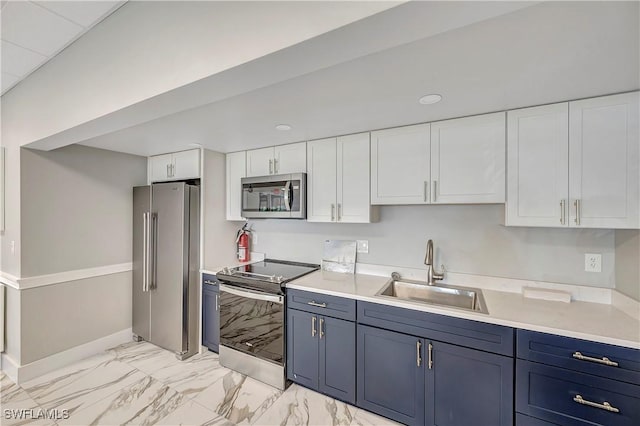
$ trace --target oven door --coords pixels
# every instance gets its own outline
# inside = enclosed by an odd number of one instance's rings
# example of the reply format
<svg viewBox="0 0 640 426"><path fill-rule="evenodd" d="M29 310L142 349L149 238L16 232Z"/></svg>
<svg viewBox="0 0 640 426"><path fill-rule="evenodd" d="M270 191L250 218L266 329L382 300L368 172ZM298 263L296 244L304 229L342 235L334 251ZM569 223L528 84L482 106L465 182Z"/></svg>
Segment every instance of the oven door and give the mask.
<svg viewBox="0 0 640 426"><path fill-rule="evenodd" d="M220 284L220 344L225 346L280 365L284 365L284 317L285 313L284 296L244 289L228 285Z"/></svg>

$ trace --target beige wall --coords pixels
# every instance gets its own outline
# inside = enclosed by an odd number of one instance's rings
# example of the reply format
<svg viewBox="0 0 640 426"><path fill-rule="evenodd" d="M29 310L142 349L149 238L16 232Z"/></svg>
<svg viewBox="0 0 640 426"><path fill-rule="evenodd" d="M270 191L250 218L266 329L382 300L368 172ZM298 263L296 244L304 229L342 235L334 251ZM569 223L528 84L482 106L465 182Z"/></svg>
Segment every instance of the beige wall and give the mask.
<svg viewBox="0 0 640 426"><path fill-rule="evenodd" d="M251 222L258 235L258 244L252 248L270 257L320 263L324 239L369 239L369 254L358 254L358 262L416 268L424 268L425 245L428 239L433 239L436 247L436 265L444 264L448 270L456 272L563 283L614 288L614 230L504 227L504 205L435 205L431 206L385 206L380 209L380 222L373 224L347 224L313 223L291 220L256 220ZM584 253L602 253L602 273L584 272Z"/></svg>
<svg viewBox="0 0 640 426"><path fill-rule="evenodd" d="M132 272L126 272L30 289L21 291L22 306L21 325L21 356L20 363L23 365L45 357L106 336L131 327L132 294L131 289Z"/></svg>
<svg viewBox="0 0 640 426"><path fill-rule="evenodd" d="M146 184L146 158L76 145L48 152L22 149L21 162L22 257L21 268L22 278L27 277L121 263L131 262L132 240L132 186Z"/></svg>
<svg viewBox="0 0 640 426"><path fill-rule="evenodd" d="M238 223L226 221L225 173L226 163L225 155L220 153L207 150L203 150L203 173L202 184L204 200L203 204L204 210L204 222L202 268L212 270L233 264L236 260L235 255L235 240Z"/></svg>
<svg viewBox="0 0 640 426"><path fill-rule="evenodd" d="M626 295L640 301L640 230L619 230L615 232L615 249L616 263L615 267L616 289Z"/></svg>
<svg viewBox="0 0 640 426"><path fill-rule="evenodd" d="M10 287L5 287L5 352L14 362L19 362L21 355L20 338L20 325L21 327L20 314L21 310L20 291Z"/></svg>

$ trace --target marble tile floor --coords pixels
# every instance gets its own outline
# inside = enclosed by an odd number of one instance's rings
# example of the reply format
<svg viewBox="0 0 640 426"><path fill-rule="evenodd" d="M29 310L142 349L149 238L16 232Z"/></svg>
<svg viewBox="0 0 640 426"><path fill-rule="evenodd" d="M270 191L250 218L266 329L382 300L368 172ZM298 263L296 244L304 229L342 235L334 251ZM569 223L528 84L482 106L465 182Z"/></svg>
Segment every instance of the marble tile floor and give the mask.
<svg viewBox="0 0 640 426"><path fill-rule="evenodd" d="M183 362L178 361L173 354L146 342L131 342L110 349L105 352L17 386L0 370L0 425L221 425L316 425L320 426L355 425L396 425L392 421L294 384L283 392L246 376L220 366L217 354L210 352L199 354Z"/></svg>

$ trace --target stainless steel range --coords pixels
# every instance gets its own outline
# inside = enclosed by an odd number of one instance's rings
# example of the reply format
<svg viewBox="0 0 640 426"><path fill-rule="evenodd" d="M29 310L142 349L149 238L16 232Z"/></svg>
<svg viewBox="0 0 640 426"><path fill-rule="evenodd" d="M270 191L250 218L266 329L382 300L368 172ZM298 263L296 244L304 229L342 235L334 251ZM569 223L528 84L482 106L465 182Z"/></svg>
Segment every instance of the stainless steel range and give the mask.
<svg viewBox="0 0 640 426"><path fill-rule="evenodd" d="M220 345L219 352L221 365L234 370L281 389L285 389L286 383L285 362L286 358L285 325L286 312L285 307L284 284L319 269L319 265L268 259L262 261L232 268L226 268L216 274L220 283Z"/></svg>

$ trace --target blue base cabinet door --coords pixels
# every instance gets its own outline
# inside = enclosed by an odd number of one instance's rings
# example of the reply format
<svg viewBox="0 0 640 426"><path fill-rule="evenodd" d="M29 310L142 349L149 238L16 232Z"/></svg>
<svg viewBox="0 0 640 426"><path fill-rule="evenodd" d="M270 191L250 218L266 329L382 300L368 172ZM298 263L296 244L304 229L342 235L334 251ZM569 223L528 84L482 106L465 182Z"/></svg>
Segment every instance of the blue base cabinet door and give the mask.
<svg viewBox="0 0 640 426"><path fill-rule="evenodd" d="M439 342L427 342L426 413L426 424L441 426L458 426L463 425L486 426L511 426L513 422L513 378L514 362L512 358Z"/></svg>
<svg viewBox="0 0 640 426"><path fill-rule="evenodd" d="M309 388L318 389L319 376L318 369L319 362L318 315L293 309L287 309L287 375L288 379Z"/></svg>
<svg viewBox="0 0 640 426"><path fill-rule="evenodd" d="M355 404L356 394L356 323L328 317L319 317L319 363L319 379L319 391L351 404Z"/></svg>
<svg viewBox="0 0 640 426"><path fill-rule="evenodd" d="M358 348L357 355L357 405L362 408L408 425L423 425L425 412L425 374L423 358L424 340L409 335L375 328L358 324L357 329Z"/></svg>
<svg viewBox="0 0 640 426"><path fill-rule="evenodd" d="M219 291L217 286L207 284L203 284L203 298L202 302L203 310L203 337L202 335L203 345L207 347L214 352L218 352L219 348L220 332L219 323L220 325L219 308Z"/></svg>

